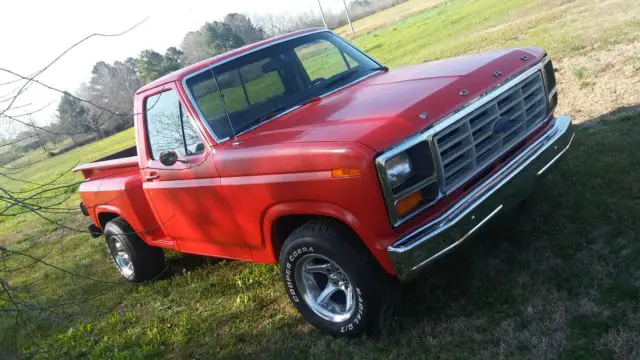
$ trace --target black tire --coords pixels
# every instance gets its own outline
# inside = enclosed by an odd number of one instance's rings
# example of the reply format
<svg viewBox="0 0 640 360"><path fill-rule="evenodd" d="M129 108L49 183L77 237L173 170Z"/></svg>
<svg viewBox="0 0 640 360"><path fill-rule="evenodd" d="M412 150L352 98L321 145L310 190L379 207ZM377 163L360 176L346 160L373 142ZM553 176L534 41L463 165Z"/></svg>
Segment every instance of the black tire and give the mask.
<svg viewBox="0 0 640 360"><path fill-rule="evenodd" d="M136 283L152 280L156 278L163 272L165 267L164 254L163 250L159 248L150 246L137 236L135 232L127 222L122 217L117 217L107 223L104 230L107 247L115 266L127 281ZM132 272L123 271L116 260L116 256L118 243L121 244L120 251L126 254L132 267Z"/></svg>
<svg viewBox="0 0 640 360"><path fill-rule="evenodd" d="M385 307L391 278L378 264L366 248L361 244L359 239L340 223L323 220L311 220L292 232L287 239L281 251L279 260L282 278L286 291L294 305L306 320L320 330L335 337L355 338L378 328L382 309ZM348 293L343 291L345 301L343 317L349 317L340 321L333 321L320 315L310 304L309 298L314 291L305 291L308 287L307 275L298 275L309 262L319 258L322 265L322 257L335 263L341 272L345 274L349 285L355 295L354 311L349 315L346 299ZM325 287L330 283L330 276L319 274L321 282L324 275L327 279ZM320 285L315 293L321 292ZM314 308L318 308L317 301Z"/></svg>

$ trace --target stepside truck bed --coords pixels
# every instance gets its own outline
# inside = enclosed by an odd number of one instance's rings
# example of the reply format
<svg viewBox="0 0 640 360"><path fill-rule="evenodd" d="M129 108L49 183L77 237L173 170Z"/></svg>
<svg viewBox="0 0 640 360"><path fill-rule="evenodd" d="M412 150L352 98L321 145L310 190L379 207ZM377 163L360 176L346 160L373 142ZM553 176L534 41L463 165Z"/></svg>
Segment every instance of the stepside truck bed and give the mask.
<svg viewBox="0 0 640 360"><path fill-rule="evenodd" d="M74 172L81 172L85 179L79 187L79 191L82 199L83 205L90 217L99 225L99 229L89 229L96 235L102 231L107 222L116 217L127 214L127 220L136 232L148 243L154 237L154 233L158 228L150 206L143 192L142 183L136 148L135 146L115 153L91 163L81 165L73 169Z"/></svg>

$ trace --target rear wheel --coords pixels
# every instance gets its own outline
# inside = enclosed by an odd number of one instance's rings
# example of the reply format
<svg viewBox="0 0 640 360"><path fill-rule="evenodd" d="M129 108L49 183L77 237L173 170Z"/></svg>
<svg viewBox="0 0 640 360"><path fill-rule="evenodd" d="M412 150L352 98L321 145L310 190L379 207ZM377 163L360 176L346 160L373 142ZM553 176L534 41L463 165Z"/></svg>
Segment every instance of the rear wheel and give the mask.
<svg viewBox="0 0 640 360"><path fill-rule="evenodd" d="M313 220L296 229L288 238L280 254L281 275L290 299L305 319L322 331L336 337L357 337L377 326L384 299L387 294L385 285L389 281L388 276L378 265L365 248L359 244L351 233L338 224L332 222Z"/></svg>
<svg viewBox="0 0 640 360"><path fill-rule="evenodd" d="M104 232L108 249L117 269L126 280L132 282L140 282L152 280L160 275L164 269L164 254L162 249L147 245L121 217L109 221L105 227Z"/></svg>

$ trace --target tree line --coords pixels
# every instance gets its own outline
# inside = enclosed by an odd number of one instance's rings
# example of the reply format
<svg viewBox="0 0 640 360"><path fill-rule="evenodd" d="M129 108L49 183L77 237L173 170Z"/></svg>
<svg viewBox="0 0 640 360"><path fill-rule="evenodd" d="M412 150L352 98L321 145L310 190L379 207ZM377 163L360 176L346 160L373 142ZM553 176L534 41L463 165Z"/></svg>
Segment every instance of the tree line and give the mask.
<svg viewBox="0 0 640 360"><path fill-rule="evenodd" d="M94 65L89 81L81 85L75 94L67 93L63 94L57 108L57 122L53 124L65 133L78 135L71 135L73 142L79 146L78 139L87 138L98 139L133 126L133 120L131 114L133 95L138 88L162 76L199 61L265 38L265 32L258 26L254 25L248 17L241 14L234 13L226 15L222 21L207 22L197 30L186 34L179 47L169 47L163 54L151 49L142 50L137 56L110 64L101 61ZM80 100L84 99L101 106L101 109ZM106 113L102 108L108 108L112 112Z"/></svg>

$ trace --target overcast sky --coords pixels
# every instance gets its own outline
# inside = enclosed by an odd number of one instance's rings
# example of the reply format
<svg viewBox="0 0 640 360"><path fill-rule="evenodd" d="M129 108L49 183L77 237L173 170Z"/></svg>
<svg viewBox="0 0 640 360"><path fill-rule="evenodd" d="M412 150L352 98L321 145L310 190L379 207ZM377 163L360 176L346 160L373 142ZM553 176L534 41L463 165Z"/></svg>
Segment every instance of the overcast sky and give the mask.
<svg viewBox="0 0 640 360"><path fill-rule="evenodd" d="M167 47L178 46L186 33L197 29L207 21L219 20L227 13L234 12L256 14L285 12L296 13L312 10L320 16L317 7L317 0L184 0L180 1L150 0L108 0L102 1L72 0L42 1L26 0L4 0L0 5L0 66L25 75L32 74L54 58L67 47L91 33L116 33L128 28L148 16L148 20L135 30L123 36L112 38L95 38L74 49L38 79L59 89L74 91L81 82L88 80L93 64L101 60L111 62L137 55L141 49L151 48L162 53ZM53 116L59 95L35 84L21 97L16 105L31 103L31 111L52 102L46 110L33 116L38 124L47 124ZM341 0L322 0L323 8L336 9L342 5ZM8 96L16 88L0 85L0 101ZM0 83L16 79L0 71ZM4 109L6 103L0 103L0 110ZM0 125L6 129L6 123Z"/></svg>

